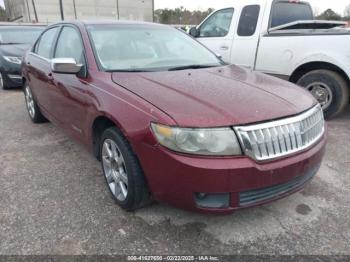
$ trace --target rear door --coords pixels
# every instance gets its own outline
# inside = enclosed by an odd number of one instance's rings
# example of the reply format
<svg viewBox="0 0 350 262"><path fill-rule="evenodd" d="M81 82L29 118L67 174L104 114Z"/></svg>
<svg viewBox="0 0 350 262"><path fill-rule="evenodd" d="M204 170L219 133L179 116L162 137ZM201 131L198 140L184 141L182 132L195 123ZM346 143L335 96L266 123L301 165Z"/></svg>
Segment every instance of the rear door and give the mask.
<svg viewBox="0 0 350 262"><path fill-rule="evenodd" d="M39 39L36 44L33 50L29 53L27 61L28 67L28 81L36 100L40 107L50 115L52 114L51 106L49 98L49 92L54 86L52 75L50 60L51 59L54 43L58 33L60 27L53 27L44 32Z"/></svg>
<svg viewBox="0 0 350 262"><path fill-rule="evenodd" d="M240 16L232 47L231 57L231 61L235 64L254 69L255 59L257 52L258 44L260 36L260 30L263 11L260 5L253 4L243 6Z"/></svg>
<svg viewBox="0 0 350 262"><path fill-rule="evenodd" d="M235 18L235 12L234 8L227 8L225 9L219 10L210 15L198 28L199 34L197 38L198 42L199 41L215 53L222 56L222 59L226 62L230 63L231 53L232 44L234 36L234 30L233 30Z"/></svg>

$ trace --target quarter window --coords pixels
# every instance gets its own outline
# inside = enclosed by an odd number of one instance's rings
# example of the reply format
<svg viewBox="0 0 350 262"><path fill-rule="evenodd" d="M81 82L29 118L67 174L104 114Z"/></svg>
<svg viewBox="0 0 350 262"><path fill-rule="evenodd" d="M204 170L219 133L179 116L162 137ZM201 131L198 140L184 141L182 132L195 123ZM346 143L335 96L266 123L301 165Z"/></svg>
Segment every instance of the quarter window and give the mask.
<svg viewBox="0 0 350 262"><path fill-rule="evenodd" d="M234 10L233 8L229 8L227 9L219 10L208 18L201 26L199 29L199 36L202 37L222 37L226 36L229 32Z"/></svg>
<svg viewBox="0 0 350 262"><path fill-rule="evenodd" d="M58 29L58 27L54 27L56 28L52 28L43 33L43 34L40 39L35 48L35 53L47 59L50 59L50 55L51 51Z"/></svg>
<svg viewBox="0 0 350 262"><path fill-rule="evenodd" d="M259 5L248 5L250 6L245 6L242 11L237 32L239 36L245 36L245 37L254 35L254 34L256 30L258 18L259 17L260 7Z"/></svg>
<svg viewBox="0 0 350 262"><path fill-rule="evenodd" d="M84 57L84 51L81 38L80 35L77 30L71 27L64 27L60 34L57 44L54 57L57 58L74 58L76 62L81 64L85 64Z"/></svg>

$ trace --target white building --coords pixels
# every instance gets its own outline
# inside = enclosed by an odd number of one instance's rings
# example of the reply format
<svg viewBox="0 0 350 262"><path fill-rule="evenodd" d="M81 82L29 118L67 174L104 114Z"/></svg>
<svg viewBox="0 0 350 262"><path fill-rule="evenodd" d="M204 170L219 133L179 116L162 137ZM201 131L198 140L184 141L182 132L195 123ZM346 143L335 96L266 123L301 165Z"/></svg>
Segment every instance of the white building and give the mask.
<svg viewBox="0 0 350 262"><path fill-rule="evenodd" d="M128 20L153 21L154 1L155 0L5 0L5 8L10 21L15 21L30 22L35 21L43 23L50 23L62 20L61 19L61 13L60 2L62 1L62 5L64 20L72 20L77 19L81 20L96 19L113 19Z"/></svg>

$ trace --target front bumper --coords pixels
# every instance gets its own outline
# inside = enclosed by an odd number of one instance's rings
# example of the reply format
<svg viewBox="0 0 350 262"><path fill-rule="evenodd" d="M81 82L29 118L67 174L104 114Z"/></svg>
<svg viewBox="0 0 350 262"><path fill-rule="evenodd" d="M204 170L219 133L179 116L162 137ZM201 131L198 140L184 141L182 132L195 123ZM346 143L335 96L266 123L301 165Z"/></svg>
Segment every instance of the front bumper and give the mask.
<svg viewBox="0 0 350 262"><path fill-rule="evenodd" d="M4 84L9 88L14 88L22 86L22 80L21 69L21 65L10 63L3 60L3 61L0 62L1 66L0 67L0 71L2 74L4 80Z"/></svg>
<svg viewBox="0 0 350 262"><path fill-rule="evenodd" d="M22 86L22 77L20 73L16 72L2 72L3 78L6 85L6 87L8 87L13 88Z"/></svg>
<svg viewBox="0 0 350 262"><path fill-rule="evenodd" d="M271 162L263 162L259 163L247 157L231 158L211 158L186 156L171 152L160 146L143 146L137 149L140 160L154 198L158 201L167 203L174 206L188 210L222 214L230 213L236 210L264 204L287 196L301 189L311 180L318 170L325 152L326 136L325 134L318 143L308 150L292 156ZM229 204L220 208L207 208L202 206L196 197L197 193L213 194L220 197L229 195Z"/></svg>

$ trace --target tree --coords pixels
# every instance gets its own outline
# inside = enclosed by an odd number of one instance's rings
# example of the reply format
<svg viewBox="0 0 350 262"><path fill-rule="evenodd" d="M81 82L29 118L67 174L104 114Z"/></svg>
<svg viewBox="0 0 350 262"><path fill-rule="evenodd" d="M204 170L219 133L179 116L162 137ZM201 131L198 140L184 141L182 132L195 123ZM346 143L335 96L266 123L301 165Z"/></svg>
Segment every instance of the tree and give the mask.
<svg viewBox="0 0 350 262"><path fill-rule="evenodd" d="M159 23L169 24L186 25L196 25L198 24L206 17L212 12L215 10L211 8L210 8L206 11L198 11L200 10L192 11L188 10L183 7L178 7L180 8L170 9L157 9L154 13L155 21Z"/></svg>
<svg viewBox="0 0 350 262"><path fill-rule="evenodd" d="M342 17L331 9L327 9L327 10L322 13L322 14L317 17L317 19L326 20L341 20L342 18Z"/></svg>
<svg viewBox="0 0 350 262"><path fill-rule="evenodd" d="M7 21L7 15L5 10L1 5L0 7L0 21Z"/></svg>
<svg viewBox="0 0 350 262"><path fill-rule="evenodd" d="M344 12L344 16L346 19L350 19L350 4L348 5L347 5Z"/></svg>

